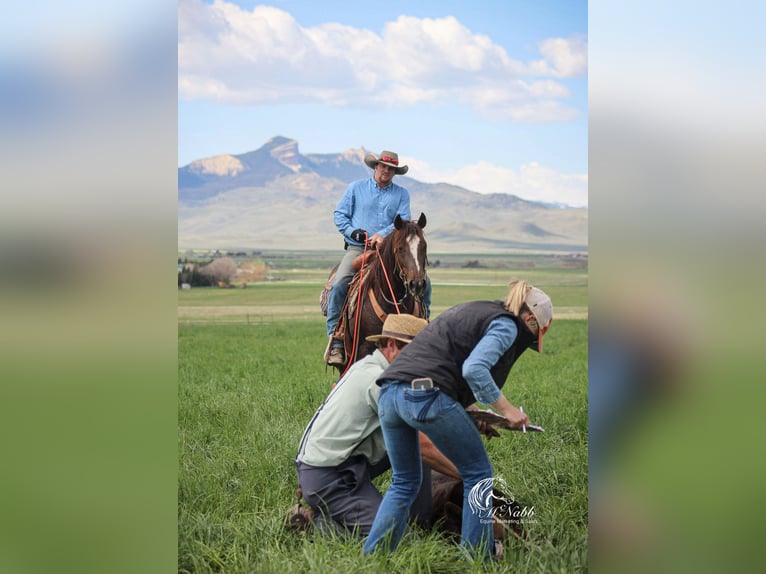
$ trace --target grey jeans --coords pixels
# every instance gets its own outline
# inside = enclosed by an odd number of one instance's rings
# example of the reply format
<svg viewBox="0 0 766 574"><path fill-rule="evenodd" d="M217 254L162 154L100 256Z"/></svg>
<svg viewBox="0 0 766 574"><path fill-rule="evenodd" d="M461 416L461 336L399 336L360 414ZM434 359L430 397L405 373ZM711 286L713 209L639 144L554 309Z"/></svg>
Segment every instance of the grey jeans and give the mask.
<svg viewBox="0 0 766 574"><path fill-rule="evenodd" d="M336 534L354 532L361 538L368 535L382 499L382 495L373 484L371 480L391 468L387 457L375 465L370 465L364 456L356 456L335 467L314 467L299 461L296 462L299 483L305 500L315 511L314 525L319 532ZM431 490L431 472L429 467L423 465L423 479L419 493L410 511L410 518L425 526L430 525L432 511Z"/></svg>

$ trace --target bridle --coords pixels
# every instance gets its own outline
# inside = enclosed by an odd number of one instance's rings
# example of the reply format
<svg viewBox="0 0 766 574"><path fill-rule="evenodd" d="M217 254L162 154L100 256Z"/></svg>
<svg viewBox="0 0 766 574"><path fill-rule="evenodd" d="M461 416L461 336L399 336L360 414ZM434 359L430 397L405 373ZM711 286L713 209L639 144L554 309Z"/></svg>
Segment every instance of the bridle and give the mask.
<svg viewBox="0 0 766 574"><path fill-rule="evenodd" d="M388 298L385 291L381 295L386 302L395 306L397 314L401 313L399 307L410 295L415 296L409 287L405 268L401 263L396 245L394 248L394 267L404 288L404 294L397 300L394 288L388 276L385 263L379 249L378 252L379 263L383 272L391 299Z"/></svg>
<svg viewBox="0 0 766 574"><path fill-rule="evenodd" d="M391 299L388 298L384 289L381 294L384 300L388 303L394 305L397 314L401 314L400 305L406 300L408 296L413 295L410 291L404 267L401 265L396 248L394 248L394 262L395 270L405 288L404 293L400 299L396 298L395 291L388 274L383 256L380 251L380 249L376 249L379 265L383 273L388 290L391 295ZM359 270L360 276L360 284L357 297L356 314L354 325L353 348L350 357L354 357L356 354L360 316L361 302L363 280L363 276L365 265ZM367 243L365 240L363 252L363 260L366 260L367 249ZM341 376L341 378L353 363L350 359L347 365Z"/></svg>

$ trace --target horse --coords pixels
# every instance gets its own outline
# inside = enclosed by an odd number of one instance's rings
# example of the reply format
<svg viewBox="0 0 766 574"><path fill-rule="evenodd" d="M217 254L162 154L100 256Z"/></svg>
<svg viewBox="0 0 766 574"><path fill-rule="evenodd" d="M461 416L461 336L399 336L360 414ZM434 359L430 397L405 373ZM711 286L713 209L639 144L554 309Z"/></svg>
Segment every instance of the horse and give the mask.
<svg viewBox="0 0 766 574"><path fill-rule="evenodd" d="M417 221L403 219L398 214L394 220L394 231L383 239L374 252L364 252L365 261L352 279L335 336L343 338L347 362L340 371L344 372L352 363L375 351L375 344L365 340L367 336L380 334L385 317L391 313L406 313L425 318L426 311L423 299L426 287L427 245L423 232L427 222L425 214L421 213Z"/></svg>

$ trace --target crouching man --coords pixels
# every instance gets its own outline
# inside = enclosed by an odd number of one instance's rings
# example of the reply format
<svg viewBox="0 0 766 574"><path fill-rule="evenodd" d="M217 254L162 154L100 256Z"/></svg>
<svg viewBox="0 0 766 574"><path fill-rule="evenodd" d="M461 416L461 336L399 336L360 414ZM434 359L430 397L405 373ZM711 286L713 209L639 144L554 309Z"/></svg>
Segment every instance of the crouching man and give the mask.
<svg viewBox="0 0 766 574"><path fill-rule="evenodd" d="M321 532L353 532L362 537L368 535L383 496L371 482L374 478L390 468L378 415L378 396L380 388L375 381L405 346L427 325L427 321L407 314L391 314L385 319L381 334L366 338L378 346L372 354L354 363L316 412L303 434L296 459L298 479L305 500L314 511L314 526ZM412 508L411 517L423 523L429 523L431 516L431 483L429 467L444 474L459 478L456 467L441 454L425 435L420 434L420 445L424 471L420 493Z"/></svg>

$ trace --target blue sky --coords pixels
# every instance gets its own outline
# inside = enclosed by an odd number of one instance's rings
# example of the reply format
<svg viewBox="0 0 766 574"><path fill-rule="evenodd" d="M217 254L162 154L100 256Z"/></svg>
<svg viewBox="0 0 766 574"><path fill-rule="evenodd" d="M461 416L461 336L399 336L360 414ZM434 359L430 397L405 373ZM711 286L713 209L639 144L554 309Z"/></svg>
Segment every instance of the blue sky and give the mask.
<svg viewBox="0 0 766 574"><path fill-rule="evenodd" d="M428 182L447 181L484 193L507 192L529 199L587 206L587 1L437 1L368 3L292 1L179 0L179 28L178 166L209 156L250 152L277 134L298 140L302 153L334 153L361 147L379 153L383 148L397 151L415 179Z"/></svg>

